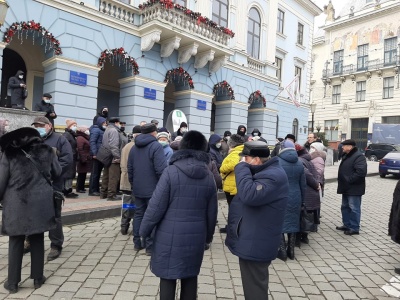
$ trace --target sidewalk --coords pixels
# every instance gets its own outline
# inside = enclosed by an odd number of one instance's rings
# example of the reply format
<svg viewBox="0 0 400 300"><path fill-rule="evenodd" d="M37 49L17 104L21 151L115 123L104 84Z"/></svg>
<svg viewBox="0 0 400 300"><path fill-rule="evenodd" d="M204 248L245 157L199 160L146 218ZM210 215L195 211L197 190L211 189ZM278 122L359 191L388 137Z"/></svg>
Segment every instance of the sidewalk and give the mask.
<svg viewBox="0 0 400 300"><path fill-rule="evenodd" d="M62 214L63 214L63 224L66 225L80 223L100 219L119 216L121 212L121 201L107 201L98 197L92 197L87 194L79 194L79 198L75 199L66 199ZM335 163L335 165L326 167L325 170L325 178L327 183L332 182L336 182L339 163ZM372 162L368 161L368 176L373 176L378 175L378 162ZM225 194L220 193L218 199L225 199Z"/></svg>

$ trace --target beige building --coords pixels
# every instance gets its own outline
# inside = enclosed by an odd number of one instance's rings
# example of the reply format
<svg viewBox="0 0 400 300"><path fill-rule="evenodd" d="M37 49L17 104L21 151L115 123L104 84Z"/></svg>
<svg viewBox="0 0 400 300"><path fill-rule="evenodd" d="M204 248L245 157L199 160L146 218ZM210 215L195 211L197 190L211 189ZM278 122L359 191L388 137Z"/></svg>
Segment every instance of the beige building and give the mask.
<svg viewBox="0 0 400 300"><path fill-rule="evenodd" d="M309 118L309 130L325 132L326 138L331 142L331 146L336 146L340 140L351 138L355 140L359 148L364 149L371 137L373 123L380 123L400 124L399 56L400 40L400 1L350 0L337 16L330 2L325 9L326 17L325 25L318 30L314 38L312 55L313 67L311 82L311 102L316 104L314 114L310 111Z"/></svg>

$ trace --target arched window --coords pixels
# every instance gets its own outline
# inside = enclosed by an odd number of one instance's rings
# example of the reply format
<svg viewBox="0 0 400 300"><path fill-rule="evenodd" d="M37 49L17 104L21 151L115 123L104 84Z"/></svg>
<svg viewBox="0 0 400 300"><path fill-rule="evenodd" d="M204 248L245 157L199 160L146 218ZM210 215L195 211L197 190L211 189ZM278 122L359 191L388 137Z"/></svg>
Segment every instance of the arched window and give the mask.
<svg viewBox="0 0 400 300"><path fill-rule="evenodd" d="M213 3L212 16L212 20L221 26L226 27L228 27L228 0L214 0Z"/></svg>
<svg viewBox="0 0 400 300"><path fill-rule="evenodd" d="M175 0L174 3L177 4L178 4L182 6L187 7L187 0Z"/></svg>
<svg viewBox="0 0 400 300"><path fill-rule="evenodd" d="M255 8L251 8L249 12L248 26L247 41L247 53L253 57L259 59L260 46L261 26L261 20L259 12Z"/></svg>
<svg viewBox="0 0 400 300"><path fill-rule="evenodd" d="M292 128L292 133L295 137L297 141L298 138L298 120L296 117L293 121Z"/></svg>

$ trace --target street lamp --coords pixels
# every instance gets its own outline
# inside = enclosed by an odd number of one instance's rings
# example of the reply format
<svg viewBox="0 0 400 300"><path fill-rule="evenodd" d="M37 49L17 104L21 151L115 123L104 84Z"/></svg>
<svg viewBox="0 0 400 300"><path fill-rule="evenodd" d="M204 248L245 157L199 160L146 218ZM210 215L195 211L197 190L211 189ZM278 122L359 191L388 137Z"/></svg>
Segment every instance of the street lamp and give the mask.
<svg viewBox="0 0 400 300"><path fill-rule="evenodd" d="M312 127L312 132L314 132L314 112L315 114L317 104L314 102L310 104L310 110L312 114L312 119L311 123Z"/></svg>
<svg viewBox="0 0 400 300"><path fill-rule="evenodd" d="M4 24L6 16L9 6L5 0L0 0L0 27Z"/></svg>

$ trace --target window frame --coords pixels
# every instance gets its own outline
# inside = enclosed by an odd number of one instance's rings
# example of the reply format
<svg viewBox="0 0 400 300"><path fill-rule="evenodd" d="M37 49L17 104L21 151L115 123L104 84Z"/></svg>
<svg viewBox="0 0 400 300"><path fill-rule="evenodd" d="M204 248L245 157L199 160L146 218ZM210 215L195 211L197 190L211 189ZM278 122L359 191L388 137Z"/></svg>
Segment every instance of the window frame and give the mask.
<svg viewBox="0 0 400 300"><path fill-rule="evenodd" d="M302 68L298 66L295 66L295 75L296 77L299 73L299 91L301 91L302 75Z"/></svg>
<svg viewBox="0 0 400 300"><path fill-rule="evenodd" d="M277 32L284 34L284 28L285 12L283 10L279 9L278 8L277 23Z"/></svg>
<svg viewBox="0 0 400 300"><path fill-rule="evenodd" d="M297 44L302 45L303 45L304 39L304 24L303 24L299 22L298 21L297 37Z"/></svg>
<svg viewBox="0 0 400 300"><path fill-rule="evenodd" d="M357 49L357 69L358 71L362 70L366 70L368 67L369 48L369 44L362 44L364 45L359 45Z"/></svg>
<svg viewBox="0 0 400 300"><path fill-rule="evenodd" d="M332 104L340 104L341 92L341 86L340 84L338 85L333 85L332 88Z"/></svg>
<svg viewBox="0 0 400 300"><path fill-rule="evenodd" d="M261 15L258 9L254 7L251 7L249 11L248 23L247 34L247 51L250 56L256 59L260 59L261 38ZM257 14L259 18L259 23L258 21L253 19L250 15L250 13L253 9ZM255 27L258 23L258 29L259 33L258 37L254 32L255 32ZM258 49L256 49L255 48L255 39L258 38ZM249 39L251 36L251 50L249 50ZM250 29L250 25L253 25L251 31L248 29ZM257 53L253 53L256 51L254 50L257 50Z"/></svg>
<svg viewBox="0 0 400 300"><path fill-rule="evenodd" d="M394 98L394 76L389 76L391 77L387 77L383 78L383 99L389 99ZM389 84L391 83L392 85Z"/></svg>
<svg viewBox="0 0 400 300"><path fill-rule="evenodd" d="M366 100L366 81L360 81L356 82L356 102L362 102Z"/></svg>
<svg viewBox="0 0 400 300"><path fill-rule="evenodd" d="M333 56L333 74L342 74L343 70L343 64L344 50L342 49L340 50L334 51Z"/></svg>
<svg viewBox="0 0 400 300"><path fill-rule="evenodd" d="M337 141L339 138L338 134L338 130L337 125L339 124L339 120L337 119L333 119L335 120L325 120L324 123L324 128L325 138L329 141ZM334 128L333 130L331 129L332 127L336 128L336 131ZM329 125L331 126L328 126ZM333 126L334 125L336 126Z"/></svg>
<svg viewBox="0 0 400 300"><path fill-rule="evenodd" d="M279 57L275 57L275 65L277 68L276 72L276 76L278 80L282 81L282 73L283 59ZM278 75L279 73L279 77Z"/></svg>
<svg viewBox="0 0 400 300"><path fill-rule="evenodd" d="M227 0L213 0L213 6L212 8L214 9L214 3L218 3L218 14L214 12L214 10L212 10L212 21L216 22L219 26L228 27L229 17L229 1ZM221 12L222 12L222 8L223 6L226 7L226 19L223 18Z"/></svg>
<svg viewBox="0 0 400 300"><path fill-rule="evenodd" d="M397 37L393 37L384 40L384 66L396 64L397 56L397 46L398 48L397 41Z"/></svg>

